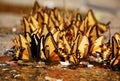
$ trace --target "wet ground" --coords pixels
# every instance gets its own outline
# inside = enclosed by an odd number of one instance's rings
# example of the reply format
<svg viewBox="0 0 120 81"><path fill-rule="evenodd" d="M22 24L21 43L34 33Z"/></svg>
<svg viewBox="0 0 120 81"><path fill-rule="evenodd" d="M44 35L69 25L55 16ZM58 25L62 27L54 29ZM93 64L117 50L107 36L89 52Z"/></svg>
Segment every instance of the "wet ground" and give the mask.
<svg viewBox="0 0 120 81"><path fill-rule="evenodd" d="M23 5L18 2L19 0L16 0L16 4L21 4L19 5L12 5L12 0L11 1L11 3L7 3L7 1L7 0L4 1L6 1L5 3L1 2L0 3L0 81L120 81L120 72L112 71L110 69L106 69L98 67L93 67L89 68L83 67L78 67L77 69L73 69L63 68L58 64L59 65L50 66L42 64L38 65L38 66L33 62L25 64L20 64L15 61L12 61L12 57L10 56L3 56L6 51L10 49L13 45L13 43L12 41L16 35L20 32L21 32L21 24L22 16L23 16L29 13L32 6L30 5ZM118 5L119 1L120 0L105 0L106 4L108 4L107 1L109 1L109 5L107 5L101 6L102 2L98 2L95 3L96 0L93 1L95 2L88 1L88 2L81 0L80 1L82 5L83 6L81 10L84 10L85 8L85 13L90 7L94 11L99 21L105 22L106 23L109 21L111 21L111 25L110 23L111 29L111 33L113 34L116 32L120 32L120 9L119 11L120 6ZM68 0L66 0L67 7L69 7L71 3L78 4L74 7L81 7L78 3L80 2L78 1L75 2L71 0L71 2L67 3ZM62 2L60 1L59 5L61 6ZM51 1L49 0L48 0L46 1ZM31 4L31 3L32 2L28 3ZM45 1L44 4L46 4ZM99 3L99 5L97 4ZM27 0L26 1L27 3Z"/></svg>
<svg viewBox="0 0 120 81"><path fill-rule="evenodd" d="M44 65L44 63L38 64L36 65L35 63L31 62L24 62L24 63L20 61L16 63L15 61L10 61L12 58L9 56L3 56L5 57L0 57L0 81L119 81L120 79L120 72L114 71L110 71L112 70L98 67L79 67L76 69L72 69L60 67L62 66L58 64L59 65Z"/></svg>

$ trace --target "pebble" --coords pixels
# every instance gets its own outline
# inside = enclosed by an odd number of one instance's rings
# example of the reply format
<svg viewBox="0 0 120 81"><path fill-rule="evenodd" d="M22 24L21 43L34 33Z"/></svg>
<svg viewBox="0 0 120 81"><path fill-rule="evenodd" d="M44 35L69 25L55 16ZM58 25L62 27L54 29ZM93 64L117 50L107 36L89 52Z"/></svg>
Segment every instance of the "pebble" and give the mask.
<svg viewBox="0 0 120 81"><path fill-rule="evenodd" d="M41 65L45 65L45 62L43 62L39 61L38 64Z"/></svg>
<svg viewBox="0 0 120 81"><path fill-rule="evenodd" d="M69 61L64 61L66 62L60 61L60 65L61 63L62 67L66 67L70 65Z"/></svg>
<svg viewBox="0 0 120 81"><path fill-rule="evenodd" d="M16 76L15 74L13 78L17 78L21 76L20 74L16 74Z"/></svg>
<svg viewBox="0 0 120 81"><path fill-rule="evenodd" d="M48 76L45 76L45 80L48 81L52 81L52 78Z"/></svg>
<svg viewBox="0 0 120 81"><path fill-rule="evenodd" d="M87 65L90 63L88 62L83 61L81 62L80 63L80 64Z"/></svg>
<svg viewBox="0 0 120 81"><path fill-rule="evenodd" d="M9 69L8 68L4 68L4 69L1 70L3 71L8 71Z"/></svg>
<svg viewBox="0 0 120 81"><path fill-rule="evenodd" d="M84 78L80 78L80 80L78 81L88 81Z"/></svg>
<svg viewBox="0 0 120 81"><path fill-rule="evenodd" d="M0 67L3 67L8 65L3 63L1 65L0 63Z"/></svg>
<svg viewBox="0 0 120 81"><path fill-rule="evenodd" d="M89 64L88 63L87 67L91 68L95 66L91 64Z"/></svg>
<svg viewBox="0 0 120 81"><path fill-rule="evenodd" d="M12 28L12 32L15 33L16 32L16 28Z"/></svg>
<svg viewBox="0 0 120 81"><path fill-rule="evenodd" d="M42 67L40 65L36 65L34 66L33 64L33 67L38 68Z"/></svg>
<svg viewBox="0 0 120 81"><path fill-rule="evenodd" d="M14 73L18 72L16 71L18 70L12 70L9 72Z"/></svg>
<svg viewBox="0 0 120 81"><path fill-rule="evenodd" d="M45 76L45 81L64 81L62 79L58 79L49 77L50 76Z"/></svg>
<svg viewBox="0 0 120 81"><path fill-rule="evenodd" d="M64 81L62 79L58 79L55 81Z"/></svg>

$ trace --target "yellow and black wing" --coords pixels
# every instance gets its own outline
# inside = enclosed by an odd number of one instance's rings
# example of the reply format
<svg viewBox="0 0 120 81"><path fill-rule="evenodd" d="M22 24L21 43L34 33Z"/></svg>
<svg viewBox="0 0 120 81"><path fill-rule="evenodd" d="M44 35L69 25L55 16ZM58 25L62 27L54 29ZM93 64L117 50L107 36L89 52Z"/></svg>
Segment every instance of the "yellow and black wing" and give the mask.
<svg viewBox="0 0 120 81"><path fill-rule="evenodd" d="M28 42L22 34L20 34L19 37L20 46L16 54L17 59L28 60L32 59L31 58L31 54L30 47Z"/></svg>
<svg viewBox="0 0 120 81"><path fill-rule="evenodd" d="M114 58L118 53L119 49L118 48L118 44L115 38L116 37L112 37L112 58Z"/></svg>
<svg viewBox="0 0 120 81"><path fill-rule="evenodd" d="M44 46L44 52L47 59L47 60L54 61L60 61L60 59L57 53L55 52L57 48L57 46L52 34L52 33L49 32L46 37L45 39Z"/></svg>
<svg viewBox="0 0 120 81"><path fill-rule="evenodd" d="M102 53L102 51L104 43L104 36L100 36L102 37L97 38L92 45L90 49L90 51L93 56L97 56L96 53L99 52L97 53Z"/></svg>
<svg viewBox="0 0 120 81"><path fill-rule="evenodd" d="M83 36L80 40L79 38L80 42L78 46L78 50L80 54L80 58L84 58L87 57L88 52L89 48L89 44L90 46L89 41L89 40L87 36Z"/></svg>

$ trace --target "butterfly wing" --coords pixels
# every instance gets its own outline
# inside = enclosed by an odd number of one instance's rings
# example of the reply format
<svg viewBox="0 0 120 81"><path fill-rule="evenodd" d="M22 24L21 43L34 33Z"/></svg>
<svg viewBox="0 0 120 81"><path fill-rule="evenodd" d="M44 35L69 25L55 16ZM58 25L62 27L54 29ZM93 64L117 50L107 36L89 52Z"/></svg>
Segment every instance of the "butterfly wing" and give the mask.
<svg viewBox="0 0 120 81"><path fill-rule="evenodd" d="M45 49L44 52L47 59L48 60L55 61L59 61L60 60L59 57L55 51L57 48L57 46L53 37L52 33L49 32L46 37L45 39L44 48Z"/></svg>
<svg viewBox="0 0 120 81"><path fill-rule="evenodd" d="M30 47L27 41L23 35L21 33L19 36L20 45L20 49L19 58L25 60L30 60L31 56L30 52L31 53L30 51Z"/></svg>
<svg viewBox="0 0 120 81"><path fill-rule="evenodd" d="M35 34L34 33L31 37L32 41L31 42L31 51L32 57L35 61L39 61L40 59L40 54L39 56L40 51L40 47L39 43L40 45L39 41L40 43L38 36Z"/></svg>
<svg viewBox="0 0 120 81"><path fill-rule="evenodd" d="M80 40L81 40L78 46L78 50L80 54L80 58L83 58L87 56L89 48L89 41L87 36L83 36Z"/></svg>
<svg viewBox="0 0 120 81"><path fill-rule="evenodd" d="M99 37L99 38L95 40L90 49L91 54L93 54L94 56L98 56L96 54L97 52L101 53L102 51L103 46L104 42L104 36L103 36Z"/></svg>

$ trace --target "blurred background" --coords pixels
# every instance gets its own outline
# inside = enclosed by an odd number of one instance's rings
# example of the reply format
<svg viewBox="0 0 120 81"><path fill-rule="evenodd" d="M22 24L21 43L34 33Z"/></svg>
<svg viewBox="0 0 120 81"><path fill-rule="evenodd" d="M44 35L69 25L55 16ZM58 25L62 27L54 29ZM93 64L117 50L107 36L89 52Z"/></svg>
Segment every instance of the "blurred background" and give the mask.
<svg viewBox="0 0 120 81"><path fill-rule="evenodd" d="M36 0L37 1L38 1L41 6L46 6L50 8L58 7L62 8L66 7L68 9L75 9L79 8L80 12L83 13L88 13L86 12L90 9L92 9L98 21L100 21L106 23L110 21L111 22L110 26L111 28L111 32L112 36L115 32L120 32L120 4L119 6L120 0ZM0 54L4 52L5 50L10 48L12 45L12 40L14 37L15 36L9 33L16 31L20 31L19 30L21 26L21 21L23 16L29 14L31 10L35 1L35 0L0 0L0 47ZM9 44L8 42L9 40Z"/></svg>
<svg viewBox="0 0 120 81"><path fill-rule="evenodd" d="M58 0L60 1L56 0L36 0L37 1L38 1L41 6L46 6L51 8L58 7L62 8L66 7L68 9L75 9L79 8L80 12L83 13L88 13L86 12L90 9L92 9L95 14L95 15L99 21L101 21L107 23L109 21L111 21L111 29L116 31L119 32L120 32L120 4L119 6L120 0ZM32 8L35 1L35 0L0 0L0 27L20 27L20 21L24 15L29 13Z"/></svg>

